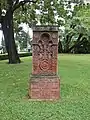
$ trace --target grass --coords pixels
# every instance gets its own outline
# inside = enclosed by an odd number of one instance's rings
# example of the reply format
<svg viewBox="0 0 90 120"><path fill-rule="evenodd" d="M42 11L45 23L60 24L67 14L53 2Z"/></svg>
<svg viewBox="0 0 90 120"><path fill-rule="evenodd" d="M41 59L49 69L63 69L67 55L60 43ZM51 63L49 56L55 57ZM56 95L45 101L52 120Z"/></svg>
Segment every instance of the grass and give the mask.
<svg viewBox="0 0 90 120"><path fill-rule="evenodd" d="M90 120L90 55L62 55L64 54L58 56L58 75L60 76L61 80L61 89L60 93L62 98L58 101L52 102L46 101L48 102L32 101L31 101L25 98L28 92L28 87L29 75L31 72L32 57L21 58L23 62L21 64L13 65L9 65L8 66L7 61L0 61L0 120Z"/></svg>

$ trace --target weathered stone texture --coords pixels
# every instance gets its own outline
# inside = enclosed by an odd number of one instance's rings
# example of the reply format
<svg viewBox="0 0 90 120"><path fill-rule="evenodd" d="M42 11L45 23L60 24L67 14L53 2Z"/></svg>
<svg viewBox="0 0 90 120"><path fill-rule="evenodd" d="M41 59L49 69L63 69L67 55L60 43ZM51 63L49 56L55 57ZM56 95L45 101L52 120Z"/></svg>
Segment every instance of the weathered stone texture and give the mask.
<svg viewBox="0 0 90 120"><path fill-rule="evenodd" d="M32 99L44 99L42 100L51 99L56 99L54 100L59 99L60 95L60 88L59 90L60 86L60 83L58 82L60 82L58 77L54 76L55 77L51 76L50 77L46 76L42 76L44 77L39 78L41 77L34 78L36 77L32 78L31 79L31 85L29 91L30 89L29 94L30 94L29 97L30 95Z"/></svg>
<svg viewBox="0 0 90 120"><path fill-rule="evenodd" d="M33 39L33 44L32 42L33 46L33 74L45 74L43 73L47 74L45 73L55 74L57 71L57 56L58 46L57 48L58 44L58 40L57 42L58 37L58 33L57 32L53 33L55 32L42 32L38 31L40 32L34 32Z"/></svg>
<svg viewBox="0 0 90 120"><path fill-rule="evenodd" d="M33 48L32 47L33 55L33 68L32 70L33 78L31 77L29 92L29 96L34 99L58 99L59 97L60 86L59 85L59 78L56 76L57 72L57 62L58 46L58 32L56 27L47 27L43 26L45 27L37 27L33 29L33 40L32 44ZM37 75L38 75L38 77L34 77Z"/></svg>

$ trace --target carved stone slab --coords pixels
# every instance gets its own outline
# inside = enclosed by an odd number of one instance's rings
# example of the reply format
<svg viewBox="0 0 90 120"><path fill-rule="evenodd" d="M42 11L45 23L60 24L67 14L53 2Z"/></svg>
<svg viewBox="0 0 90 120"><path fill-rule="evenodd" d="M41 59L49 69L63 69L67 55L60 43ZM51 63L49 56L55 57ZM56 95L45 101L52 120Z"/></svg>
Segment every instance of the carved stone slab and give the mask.
<svg viewBox="0 0 90 120"><path fill-rule="evenodd" d="M33 55L32 76L30 80L29 91L29 96L33 99L59 99L60 95L60 81L58 77L57 76L57 63L58 47L58 28L55 26L37 26L33 28L33 39L32 46ZM37 76L39 77L36 77Z"/></svg>
<svg viewBox="0 0 90 120"><path fill-rule="evenodd" d="M47 74L45 73L52 74L56 74L57 70L57 60L58 44L58 34L56 31L55 33L53 32L48 33L50 32L34 32L33 39L33 44L32 42L33 48L33 74L45 74L43 73Z"/></svg>

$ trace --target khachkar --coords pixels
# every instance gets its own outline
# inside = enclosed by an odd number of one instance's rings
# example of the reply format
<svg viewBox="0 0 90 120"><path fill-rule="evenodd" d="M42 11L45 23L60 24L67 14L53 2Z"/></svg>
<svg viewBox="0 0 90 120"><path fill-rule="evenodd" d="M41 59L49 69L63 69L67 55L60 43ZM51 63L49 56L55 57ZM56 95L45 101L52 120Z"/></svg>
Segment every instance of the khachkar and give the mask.
<svg viewBox="0 0 90 120"><path fill-rule="evenodd" d="M54 26L37 26L33 28L33 41L32 43L33 49L32 48L33 53L33 66L32 75L30 79L29 92L29 97L33 99L52 100L59 99L60 95L60 81L57 75L57 64L58 48L58 27Z"/></svg>

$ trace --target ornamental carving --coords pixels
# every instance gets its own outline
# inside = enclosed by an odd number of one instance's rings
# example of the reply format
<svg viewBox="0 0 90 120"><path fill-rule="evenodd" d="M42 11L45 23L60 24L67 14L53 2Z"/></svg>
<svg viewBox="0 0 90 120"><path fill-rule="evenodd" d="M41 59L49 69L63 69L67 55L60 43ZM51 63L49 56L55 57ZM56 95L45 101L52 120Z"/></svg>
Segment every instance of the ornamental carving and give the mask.
<svg viewBox="0 0 90 120"><path fill-rule="evenodd" d="M57 63L58 45L58 27L56 26L51 26L47 25L49 26L37 26L33 27L33 33L32 50L32 66L33 64L32 75L30 80L29 91L29 97L33 99L44 100L54 100L59 99L60 93L60 83L59 79L57 75Z"/></svg>
<svg viewBox="0 0 90 120"><path fill-rule="evenodd" d="M55 40L56 36L56 34L53 34L53 36L47 32L41 33L39 31L39 33L35 35L34 33L33 48L33 74L55 74L57 69L56 65L57 66L56 60L57 62L57 45L58 44L54 43L53 42L52 36Z"/></svg>

